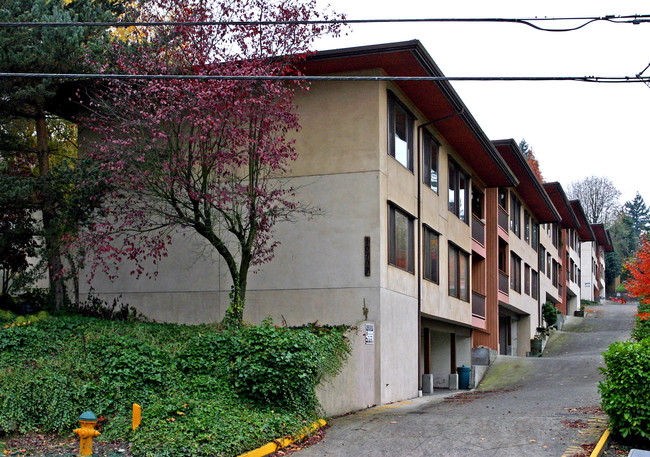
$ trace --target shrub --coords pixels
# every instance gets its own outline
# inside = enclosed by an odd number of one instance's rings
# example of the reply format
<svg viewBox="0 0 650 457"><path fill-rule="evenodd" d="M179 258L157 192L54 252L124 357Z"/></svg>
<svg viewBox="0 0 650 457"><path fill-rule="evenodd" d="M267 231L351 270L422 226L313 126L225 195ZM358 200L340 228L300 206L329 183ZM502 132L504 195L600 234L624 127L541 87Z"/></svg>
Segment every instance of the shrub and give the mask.
<svg viewBox="0 0 650 457"><path fill-rule="evenodd" d="M94 295L92 291L88 293L88 298L78 304L67 304L66 312L82 316L115 321L127 321L132 322L149 320L144 315L140 313L133 307L127 304L121 302L121 297L114 298L111 304Z"/></svg>
<svg viewBox="0 0 650 457"><path fill-rule="evenodd" d="M324 374L336 374L349 352L344 327L326 328L312 326L298 329L278 328L266 321L263 325L226 329L208 325L189 326L140 322L117 322L77 316L58 316L29 325L0 330L0 435L15 432L68 432L77 426L79 413L89 409L107 418L100 439L127 439L133 442L133 454L139 456L192 456L237 455L253 447L301 429L316 418L319 411L314 389ZM135 435L130 431L131 405L134 401L143 407L143 422Z"/></svg>
<svg viewBox="0 0 650 457"><path fill-rule="evenodd" d="M599 384L603 410L609 415L611 428L614 433L624 438L650 440L650 338L639 342L615 342L604 352L605 368L600 368L605 378Z"/></svg>
<svg viewBox="0 0 650 457"><path fill-rule="evenodd" d="M557 315L559 311L551 302L547 302L543 304L542 312L543 318L547 325L549 327L553 325L557 322Z"/></svg>

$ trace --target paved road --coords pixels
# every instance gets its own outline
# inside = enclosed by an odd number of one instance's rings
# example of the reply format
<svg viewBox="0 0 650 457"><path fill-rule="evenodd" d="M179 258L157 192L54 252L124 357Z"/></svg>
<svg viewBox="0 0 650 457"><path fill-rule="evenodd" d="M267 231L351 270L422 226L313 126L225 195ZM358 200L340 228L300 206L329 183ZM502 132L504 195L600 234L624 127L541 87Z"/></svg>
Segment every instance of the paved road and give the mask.
<svg viewBox="0 0 650 457"><path fill-rule="evenodd" d="M605 426L605 417L593 412L599 401L596 384L601 377L598 368L603 365L601 353L613 341L629 339L636 304L621 305L609 303L592 309L586 318L569 318L564 328L552 336L542 358L498 357L478 390L450 397L448 393L373 408L332 420L325 439L315 446L298 452L297 457L373 456L500 456L572 456L581 453L580 444L597 441Z"/></svg>

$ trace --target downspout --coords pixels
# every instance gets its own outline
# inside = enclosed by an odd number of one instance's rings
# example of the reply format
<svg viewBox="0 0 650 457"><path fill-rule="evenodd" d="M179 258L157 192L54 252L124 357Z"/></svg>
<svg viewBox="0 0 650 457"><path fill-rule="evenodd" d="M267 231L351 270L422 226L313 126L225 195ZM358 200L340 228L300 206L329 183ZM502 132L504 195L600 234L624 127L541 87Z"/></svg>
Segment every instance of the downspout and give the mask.
<svg viewBox="0 0 650 457"><path fill-rule="evenodd" d="M430 125L456 117L464 113L465 108L463 106L460 111L450 115L424 123L418 126L417 131L417 201L417 219L418 223L417 234L418 251L417 270L417 299L418 305L417 320L418 336L417 334L418 348L418 389L421 393L422 387L422 371L419 357L422 352L422 325L421 321L422 305L422 243L421 234L422 228L421 213L422 197L421 199L422 161L422 154L421 133L423 128Z"/></svg>

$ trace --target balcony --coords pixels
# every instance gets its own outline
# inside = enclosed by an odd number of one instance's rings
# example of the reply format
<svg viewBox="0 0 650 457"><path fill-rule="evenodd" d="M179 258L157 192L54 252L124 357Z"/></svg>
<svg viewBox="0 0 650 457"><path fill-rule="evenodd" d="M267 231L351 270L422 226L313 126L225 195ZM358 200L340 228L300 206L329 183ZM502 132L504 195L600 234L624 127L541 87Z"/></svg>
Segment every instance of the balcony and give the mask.
<svg viewBox="0 0 650 457"><path fill-rule="evenodd" d="M472 314L478 317L485 318L486 314L485 304L486 300L486 296L474 291L472 293Z"/></svg>
<svg viewBox="0 0 650 457"><path fill-rule="evenodd" d="M509 275L501 271L499 271L498 290L503 293L507 295L509 294Z"/></svg>
<svg viewBox="0 0 650 457"><path fill-rule="evenodd" d="M504 209L500 206L498 206L498 225L507 233L508 233L509 227L509 216L505 209Z"/></svg>
<svg viewBox="0 0 650 457"><path fill-rule="evenodd" d="M473 214L472 217L472 238L482 246L485 246L485 223L480 218Z"/></svg>

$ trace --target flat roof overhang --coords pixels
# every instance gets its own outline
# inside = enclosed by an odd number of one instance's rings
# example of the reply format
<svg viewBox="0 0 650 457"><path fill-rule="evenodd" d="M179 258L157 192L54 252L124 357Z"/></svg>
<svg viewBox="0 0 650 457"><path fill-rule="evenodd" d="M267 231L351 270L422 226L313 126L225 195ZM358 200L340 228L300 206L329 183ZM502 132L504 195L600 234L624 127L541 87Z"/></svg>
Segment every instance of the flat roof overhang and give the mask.
<svg viewBox="0 0 650 457"><path fill-rule="evenodd" d="M595 241L595 236L593 231L584 212L584 210L579 200L571 200L570 203L574 213L580 222L580 226L577 230L579 236L581 241Z"/></svg>
<svg viewBox="0 0 650 457"><path fill-rule="evenodd" d="M519 182L480 127L456 92L448 81L395 81L394 84L398 86L422 113L428 121L435 121L435 127L488 187L507 186L516 186ZM306 75L344 75L370 69L382 69L387 76L445 76L418 40L315 52L297 66Z"/></svg>
<svg viewBox="0 0 650 457"><path fill-rule="evenodd" d="M515 187L519 194L526 204L532 211L539 223L561 222L561 217L544 188L528 164L523 154L514 139L505 139L492 141L497 150L504 159L519 181L519 185Z"/></svg>
<svg viewBox="0 0 650 457"><path fill-rule="evenodd" d="M579 221L572 209L571 205L560 183L558 182L554 182L550 183L544 183L543 186L561 217L560 225L564 228L572 228L576 229L580 227Z"/></svg>
<svg viewBox="0 0 650 457"><path fill-rule="evenodd" d="M595 235L596 241L599 245L603 247L606 252L613 252L614 250L612 240L610 235L609 230L605 229L604 224L592 224L591 227Z"/></svg>

